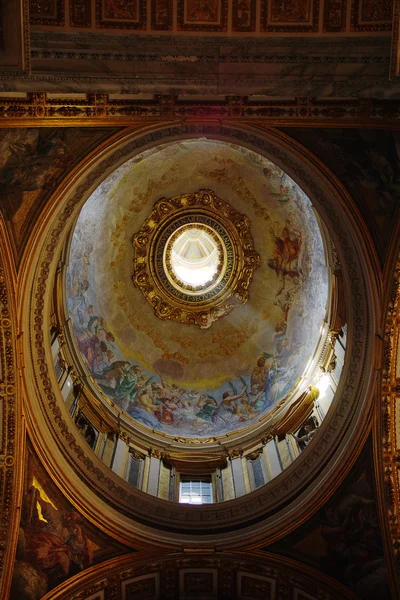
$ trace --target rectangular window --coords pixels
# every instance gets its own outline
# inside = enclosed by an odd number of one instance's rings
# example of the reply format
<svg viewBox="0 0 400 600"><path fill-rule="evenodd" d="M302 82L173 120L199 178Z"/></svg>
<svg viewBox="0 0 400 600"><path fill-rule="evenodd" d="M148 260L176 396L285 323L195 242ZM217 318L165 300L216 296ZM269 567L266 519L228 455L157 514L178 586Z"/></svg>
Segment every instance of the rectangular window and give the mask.
<svg viewBox="0 0 400 600"><path fill-rule="evenodd" d="M260 457L258 457L258 458L252 461L252 465L254 478L254 482L255 488L261 487L265 482Z"/></svg>
<svg viewBox="0 0 400 600"><path fill-rule="evenodd" d="M212 503L213 501L213 493L211 477L203 477L198 479L183 477L181 476L179 488L179 502L197 505Z"/></svg>
<svg viewBox="0 0 400 600"><path fill-rule="evenodd" d="M140 487L141 471L142 471L141 467L142 461L131 456L128 474L128 482L132 485L138 488Z"/></svg>

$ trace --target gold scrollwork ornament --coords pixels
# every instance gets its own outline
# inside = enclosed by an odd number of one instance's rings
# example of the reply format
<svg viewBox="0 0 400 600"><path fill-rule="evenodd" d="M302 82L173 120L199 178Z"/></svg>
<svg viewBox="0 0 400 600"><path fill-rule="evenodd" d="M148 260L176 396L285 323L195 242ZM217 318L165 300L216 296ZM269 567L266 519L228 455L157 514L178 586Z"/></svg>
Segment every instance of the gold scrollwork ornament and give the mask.
<svg viewBox="0 0 400 600"><path fill-rule="evenodd" d="M260 255L255 251L249 220L246 216L240 213L210 190L201 190L196 193L180 195L169 199L163 198L156 202L151 213L147 218L142 227L133 237L134 254L133 273L132 279L135 286L140 289L146 299L153 307L155 315L162 320L172 320L206 329L237 306L245 304L249 297L249 287L255 270L260 263ZM215 272L211 279L204 284L195 286L183 283L174 273L171 264L171 249L176 238L184 232L193 228L206 231L218 252L218 259Z"/></svg>

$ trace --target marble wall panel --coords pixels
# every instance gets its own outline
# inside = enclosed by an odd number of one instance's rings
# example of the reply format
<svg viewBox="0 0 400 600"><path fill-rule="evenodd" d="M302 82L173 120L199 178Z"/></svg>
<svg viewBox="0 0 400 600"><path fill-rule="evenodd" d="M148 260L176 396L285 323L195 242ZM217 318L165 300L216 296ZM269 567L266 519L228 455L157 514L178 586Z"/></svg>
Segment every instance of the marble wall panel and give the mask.
<svg viewBox="0 0 400 600"><path fill-rule="evenodd" d="M147 26L147 4L146 0L133 0L129 2L122 2L119 0L96 0L96 28L128 29L144 30Z"/></svg>
<svg viewBox="0 0 400 600"><path fill-rule="evenodd" d="M351 8L351 31L390 31L392 26L393 0L353 0Z"/></svg>
<svg viewBox="0 0 400 600"><path fill-rule="evenodd" d="M165 30L167 31L172 30L173 24L173 0L152 0L152 4L151 7L152 11L151 16L151 28L154 30Z"/></svg>
<svg viewBox="0 0 400 600"><path fill-rule="evenodd" d="M261 0L261 31L288 32L311 32L318 31L319 8L319 4L318 0L291 0L287 2L286 0Z"/></svg>
<svg viewBox="0 0 400 600"><path fill-rule="evenodd" d="M65 22L64 18L65 8L65 0L30 0L29 5L30 25L39 25L64 26Z"/></svg>
<svg viewBox="0 0 400 600"><path fill-rule="evenodd" d="M187 31L223 32L227 31L228 0L178 0L178 30Z"/></svg>

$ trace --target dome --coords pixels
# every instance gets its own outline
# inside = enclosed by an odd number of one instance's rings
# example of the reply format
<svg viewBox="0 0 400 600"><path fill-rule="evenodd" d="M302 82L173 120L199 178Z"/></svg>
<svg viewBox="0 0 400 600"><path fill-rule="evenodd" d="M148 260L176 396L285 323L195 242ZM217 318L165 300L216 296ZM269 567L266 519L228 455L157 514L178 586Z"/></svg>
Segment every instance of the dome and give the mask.
<svg viewBox="0 0 400 600"><path fill-rule="evenodd" d="M146 151L121 165L94 191L81 209L72 237L66 281L66 304L82 361L102 402L118 407L140 427L183 438L218 438L257 423L292 394L304 377L319 341L328 299L328 276L322 236L309 198L283 170L259 154L235 144L203 138L175 141Z"/></svg>

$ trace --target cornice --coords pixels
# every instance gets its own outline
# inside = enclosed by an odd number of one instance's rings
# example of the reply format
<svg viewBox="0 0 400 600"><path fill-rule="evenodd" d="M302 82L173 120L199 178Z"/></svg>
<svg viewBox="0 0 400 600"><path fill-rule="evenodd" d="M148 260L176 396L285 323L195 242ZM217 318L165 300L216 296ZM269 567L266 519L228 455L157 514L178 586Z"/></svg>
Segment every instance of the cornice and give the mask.
<svg viewBox="0 0 400 600"><path fill-rule="evenodd" d="M31 31L30 38L32 48L44 43L98 44L102 46L106 44L117 44L120 48L135 47L142 45L153 47L168 45L179 46L186 48L192 46L203 47L227 46L231 48L235 46L241 47L254 46L258 48L285 47L293 45L310 46L332 46L343 49L343 39L347 40L345 46L365 48L380 46L390 49L390 34L377 36L363 36L327 37L292 36L278 37L266 37L242 36L238 37L216 36L202 36L142 35L138 36L75 32L64 33L53 31Z"/></svg>
<svg viewBox="0 0 400 600"><path fill-rule="evenodd" d="M312 515L343 479L354 461L369 430L371 415L373 374L371 368L374 346L376 303L376 282L373 273L376 261L365 231L360 230L358 213L341 185L316 158L290 138L277 131L228 123L223 125L167 123L144 133L128 132L124 138L99 151L97 157L86 161L54 196L51 209L53 213L34 244L26 250L29 261L37 261L37 268L30 274L26 263L24 319L26 324L25 348L32 351L31 361L26 371L29 423L39 453L51 475L73 503L92 521L129 544L134 539L178 547L196 533L199 547L209 544L211 539L220 547L233 547L245 539L274 541ZM138 152L166 141L204 135L241 144L265 155L287 171L306 192L330 230L343 267L349 307L349 339L348 358L333 406L313 442L290 467L266 486L242 498L202 508L181 506L154 498L135 489L107 469L78 436L59 395L53 371L49 366L50 344L46 324L50 303L46 290L51 288L52 275L57 267L54 257L58 257L70 223L91 191L117 166ZM106 523L98 523L98 515L107 510L109 517ZM76 496L77 480L81 491ZM88 487L82 488L81 479Z"/></svg>
<svg viewBox="0 0 400 600"><path fill-rule="evenodd" d="M373 98L343 98L339 100L332 98L299 97L275 99L242 95L217 95L211 100L193 100L188 96L177 94L155 94L147 99L142 99L139 95L135 98L123 94L118 96L100 93L90 94L70 94L66 98L61 92L58 98L45 92L27 93L25 98L8 94L0 96L0 127L57 126L128 126L132 127L141 124L162 123L169 119L179 124L183 120L190 125L213 123L237 122L265 128L266 122L268 126L291 127L360 127L364 126L395 129L400 127L400 100L389 100Z"/></svg>
<svg viewBox="0 0 400 600"><path fill-rule="evenodd" d="M331 600L357 600L357 596L342 584L335 580L308 566L288 558L268 552L258 552L250 551L215 553L198 553L188 548L186 553L166 554L158 554L134 556L132 554L109 560L99 565L92 567L64 582L45 596L42 600L83 600L90 597L93 593L106 594L107 598L115 598L124 597L123 586L138 577L143 581L147 576L151 577L157 574L160 586L159 597L165 600L176 599L179 589L179 573L180 569L200 570L205 569L214 571L218 590L218 598L231 597L233 591L237 592L238 578L242 575L255 578L260 587L271 584L277 590L285 590L289 597L302 597L302 591L313 594L313 597L324 598Z"/></svg>
<svg viewBox="0 0 400 600"><path fill-rule="evenodd" d="M373 96L374 90L379 89L384 96L390 98L392 93L396 92L400 84L398 80L389 81L385 78L359 78L338 80L328 76L316 76L311 82L300 77L281 77L273 78L269 75L262 77L251 77L244 74L240 75L224 76L217 78L206 75L202 77L179 77L175 76L167 77L133 77L90 75L80 77L58 73L50 74L36 74L33 70L31 74L16 72L0 72L2 82L19 81L19 89L24 87L23 82L40 82L44 83L39 88L47 90L44 85L48 82L56 82L60 84L57 89L65 93L75 92L77 87L71 88L69 82L86 84L93 83L97 84L96 90L99 91L99 84L106 84L111 83L124 84L124 88L112 90L116 93L141 93L141 88L154 88L158 85L177 86L177 89L186 88L191 85L200 86L194 93L201 94L216 94L224 86L234 86L227 92L231 95L235 93L241 86L254 89L256 85L270 86L276 89L285 86L291 89L320 89L329 85L330 92L327 97L341 97L340 92L346 97L345 89L351 91L352 96L357 92L369 98ZM10 84L1 84L0 91L10 92ZM81 92L86 92L87 88L84 84ZM260 95L262 90L257 90L256 94ZM23 91L31 91L30 86ZM108 91L105 87L102 92ZM54 89L53 85L48 91Z"/></svg>

